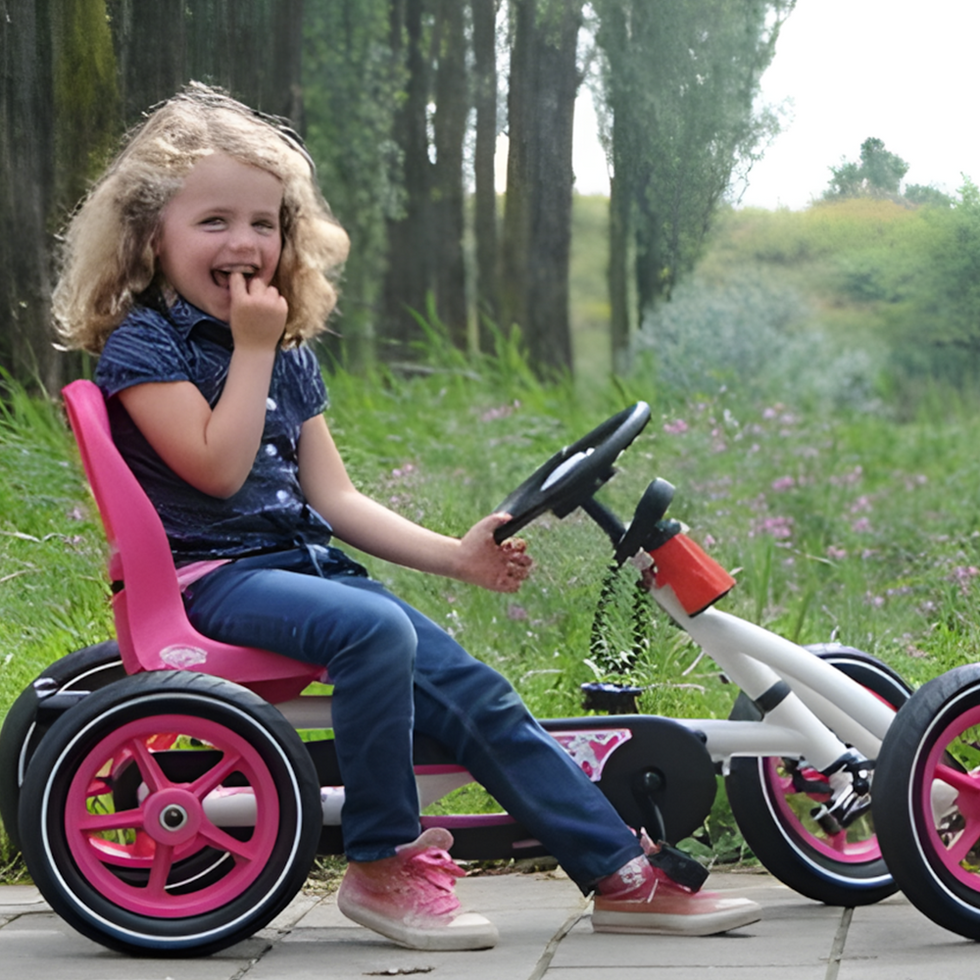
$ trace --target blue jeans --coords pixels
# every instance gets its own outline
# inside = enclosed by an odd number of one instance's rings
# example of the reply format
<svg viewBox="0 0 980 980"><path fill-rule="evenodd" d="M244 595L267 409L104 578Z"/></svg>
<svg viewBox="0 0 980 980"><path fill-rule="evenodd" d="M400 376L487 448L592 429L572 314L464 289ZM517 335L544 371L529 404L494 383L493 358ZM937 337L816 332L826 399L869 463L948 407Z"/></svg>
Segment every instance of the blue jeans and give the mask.
<svg viewBox="0 0 980 980"><path fill-rule="evenodd" d="M493 669L472 657L445 631L362 573L362 569L336 549L313 545L274 554L245 558L218 568L190 586L184 596L190 620L203 634L229 643L256 646L327 667L334 687L333 712L336 751L345 789L343 821L346 856L355 861L370 861L392 856L397 845L416 839L420 831L417 790L412 765L413 730L439 740L490 794L554 855L583 892L642 852L636 838L596 786L536 722L510 684Z"/></svg>

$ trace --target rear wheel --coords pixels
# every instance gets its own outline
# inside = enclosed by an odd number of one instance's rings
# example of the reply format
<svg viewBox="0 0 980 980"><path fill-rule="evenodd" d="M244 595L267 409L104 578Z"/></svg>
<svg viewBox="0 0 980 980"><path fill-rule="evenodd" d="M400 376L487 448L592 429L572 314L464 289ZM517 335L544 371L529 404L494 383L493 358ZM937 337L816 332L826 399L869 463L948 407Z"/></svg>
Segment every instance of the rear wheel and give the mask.
<svg viewBox="0 0 980 980"><path fill-rule="evenodd" d="M898 885L912 903L935 923L972 940L980 940L980 664L962 666L928 682L906 703L884 742L878 763L874 809L881 842Z"/></svg>
<svg viewBox="0 0 980 980"><path fill-rule="evenodd" d="M828 780L803 760L763 757L732 759L726 787L734 816L745 840L757 858L776 877L802 895L830 905L853 906L876 903L898 890L883 856L869 812L846 828L829 831L814 818L814 811L830 798ZM828 644L809 648L897 710L908 698L911 690L899 675L877 659L853 648ZM761 716L748 698L741 694L731 716L742 720ZM874 777L875 793L880 785L880 774Z"/></svg>
<svg viewBox="0 0 980 980"><path fill-rule="evenodd" d="M20 848L18 809L21 787L29 764L37 748L50 726L50 721L38 716L39 694L67 694L98 690L126 676L116 640L111 640L70 653L49 666L22 692L10 707L0 731L0 818L8 835L15 847Z"/></svg>
<svg viewBox="0 0 980 980"><path fill-rule="evenodd" d="M284 908L304 882L314 857L322 822L318 781L311 760L294 730L276 709L242 687L218 678L180 672L131 676L90 697L60 718L43 741L27 773L20 801L21 824L38 828L22 835L23 854L32 878L55 911L86 936L113 949L144 955L202 955L225 948L263 927Z"/></svg>

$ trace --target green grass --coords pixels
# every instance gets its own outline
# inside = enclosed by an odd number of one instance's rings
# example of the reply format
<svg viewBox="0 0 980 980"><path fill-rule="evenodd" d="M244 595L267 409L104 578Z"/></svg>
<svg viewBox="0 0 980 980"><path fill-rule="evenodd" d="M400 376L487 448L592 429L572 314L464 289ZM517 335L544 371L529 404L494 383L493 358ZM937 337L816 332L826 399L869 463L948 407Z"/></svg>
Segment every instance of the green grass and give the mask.
<svg viewBox="0 0 980 980"><path fill-rule="evenodd" d="M435 346L430 354L431 373L407 378L380 371L367 379L340 372L331 375L329 421L357 485L395 509L434 528L457 534L490 510L542 460L636 397L653 403L653 421L620 462L620 472L602 496L626 518L647 482L662 475L678 488L671 512L739 581L722 607L805 643L837 639L878 655L916 684L959 663L980 659L980 631L974 611L980 587L980 500L978 496L980 420L975 397L938 393L909 421L897 422L887 414L758 399L723 388L691 395L672 394L641 378L543 385L533 380L512 344L502 342L498 358L471 362ZM6 386L0 418L0 718L25 684L56 657L111 635L101 532L57 405L29 400L14 386ZM377 577L454 633L474 654L504 672L539 717L581 714L579 685L612 672L590 645L598 598L609 563L608 543L592 523L578 513L564 521L542 518L525 533L538 567L519 595L505 596L364 559ZM625 678L643 687L641 709L669 715L726 716L736 693L667 620L641 604L643 630L635 635L633 582L625 571L601 615L608 658L636 659ZM720 853L739 852L720 804L712 839ZM0 876L15 857L0 837Z"/></svg>
<svg viewBox="0 0 980 980"><path fill-rule="evenodd" d="M74 445L55 404L28 399L17 386L4 386L0 399L0 623L0 718L16 695L45 665L70 651L106 638L112 629L104 567L105 548L100 525L74 454Z"/></svg>

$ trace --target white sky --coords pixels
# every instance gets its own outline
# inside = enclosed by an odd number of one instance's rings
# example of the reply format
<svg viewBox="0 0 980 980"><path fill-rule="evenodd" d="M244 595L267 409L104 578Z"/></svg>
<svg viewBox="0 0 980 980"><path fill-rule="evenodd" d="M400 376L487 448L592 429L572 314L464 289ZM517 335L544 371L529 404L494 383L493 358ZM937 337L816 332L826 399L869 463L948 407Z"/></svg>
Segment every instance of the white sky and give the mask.
<svg viewBox="0 0 980 980"><path fill-rule="evenodd" d="M859 159L861 142L872 135L911 165L905 183L932 184L951 194L962 184L962 173L980 184L980 121L976 110L980 97L980 0L798 0L780 35L774 60L762 80L762 98L773 105L790 100L782 131L753 170L742 206L804 208L827 188L832 164ZM580 97L576 115L574 165L579 193L609 193L605 158L596 141L590 93Z"/></svg>

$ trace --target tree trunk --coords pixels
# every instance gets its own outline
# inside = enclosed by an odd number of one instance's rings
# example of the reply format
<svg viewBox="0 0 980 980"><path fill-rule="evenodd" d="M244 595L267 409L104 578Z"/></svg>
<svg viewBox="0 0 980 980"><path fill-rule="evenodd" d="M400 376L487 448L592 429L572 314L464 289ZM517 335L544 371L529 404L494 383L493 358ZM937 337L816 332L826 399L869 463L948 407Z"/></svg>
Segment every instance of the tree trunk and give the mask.
<svg viewBox="0 0 980 980"><path fill-rule="evenodd" d="M56 354L50 316L53 236L115 146L122 129L192 78L223 85L255 107L296 118L300 113L300 57L302 0L152 0L0 0L0 361L1 366L23 382L38 382L53 393L82 363Z"/></svg>
<svg viewBox="0 0 980 980"><path fill-rule="evenodd" d="M613 176L610 182L609 225L609 261L607 279L610 303L611 363L614 375L621 373L626 369L630 342L629 268L629 195L623 189L624 178Z"/></svg>
<svg viewBox="0 0 980 980"><path fill-rule="evenodd" d="M484 322L484 317L495 323L499 317L497 262L497 208L494 165L496 148L497 122L496 23L497 0L471 0L473 26L474 78L474 100L476 112L476 126L474 160L475 188L475 208L474 229L476 245L476 301L480 349L486 352L493 351L493 339Z"/></svg>
<svg viewBox="0 0 980 980"><path fill-rule="evenodd" d="M118 65L123 114L127 125L135 124L150 107L172 95L188 80L186 48L185 0L157 0L149 4L133 0L107 0L109 10Z"/></svg>
<svg viewBox="0 0 980 980"><path fill-rule="evenodd" d="M522 327L532 366L543 375L573 370L568 302L568 281L571 232L572 170L572 132L575 99L580 79L576 62L576 45L582 10L582 0L565 0L540 6L535 0L515 0L515 37L510 77L508 185L503 248L507 322L516 322Z"/></svg>
<svg viewBox="0 0 980 980"><path fill-rule="evenodd" d="M637 313L638 322L642 322L642 317L659 300L670 301L668 280L671 271L668 267L669 260L667 250L663 248L664 233L661 227L662 222L645 190L649 182L642 177L639 186L642 190L634 194L633 205L636 209L635 236L635 278Z"/></svg>
<svg viewBox="0 0 980 980"><path fill-rule="evenodd" d="M302 127L301 78L302 23L303 0L152 0L108 0L114 33L127 123L132 125L147 108L167 98L192 79L220 86L253 108L290 118L296 127Z"/></svg>
<svg viewBox="0 0 980 980"><path fill-rule="evenodd" d="M463 250L464 223L463 151L470 102L467 82L466 59L465 8L458 0L440 0L438 11L438 29L436 41L435 113L433 121L433 133L436 158L432 171L431 208L431 251L433 262L433 287L438 315L447 328L453 345L462 350L468 349L468 320L466 290L466 274Z"/></svg>
<svg viewBox="0 0 980 980"><path fill-rule="evenodd" d="M49 315L52 241L48 225L55 182L54 158L55 138L53 103L51 0L0 0L0 367L29 386L37 384L54 394L61 383L60 364L52 345L54 338Z"/></svg>
<svg viewBox="0 0 980 980"><path fill-rule="evenodd" d="M394 136L403 158L403 182L406 204L404 215L388 223L388 261L383 293L383 324L381 341L387 346L383 353L387 359L395 359L408 355L410 343L420 337L420 332L409 310L425 311L426 293L430 278L428 219L427 206L430 183L427 128L427 108L429 88L429 75L423 49L423 0L398 0L392 7L392 44L394 51L404 50L404 61L408 75L404 104L395 119Z"/></svg>

